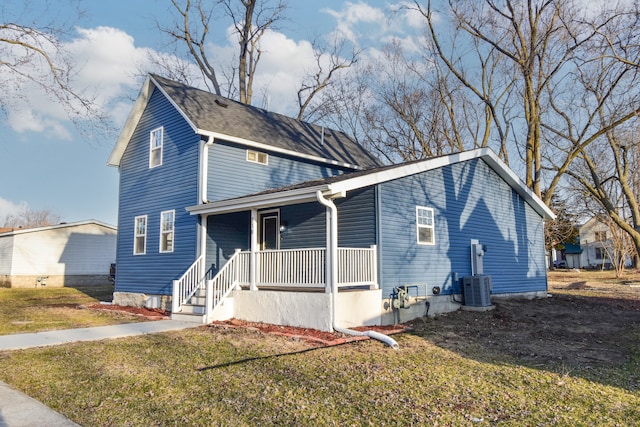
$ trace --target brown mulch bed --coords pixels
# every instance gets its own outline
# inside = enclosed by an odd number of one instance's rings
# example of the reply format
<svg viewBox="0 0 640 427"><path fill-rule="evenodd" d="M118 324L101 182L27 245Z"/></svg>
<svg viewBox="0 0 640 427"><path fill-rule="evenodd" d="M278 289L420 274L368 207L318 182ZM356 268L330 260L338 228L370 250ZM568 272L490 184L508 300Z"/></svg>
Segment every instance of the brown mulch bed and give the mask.
<svg viewBox="0 0 640 427"><path fill-rule="evenodd" d="M356 336L333 332L335 333L320 331L315 329L289 326L276 325L264 323L243 321L234 318L224 321L217 321L207 326L210 327L235 328L242 328L259 331L266 334L278 335L306 341L312 343L329 346L341 344L349 342L370 339L366 336ZM161 320L170 318L171 312L166 310L108 304L96 304L85 307L89 309L127 313L142 317L148 320ZM358 331L365 331L372 330L383 334L390 335L408 331L413 329L406 326L400 325L390 325L386 326L366 326L349 328Z"/></svg>
<svg viewBox="0 0 640 427"><path fill-rule="evenodd" d="M170 312L168 311L157 308L151 308L127 306L123 306L110 304L95 304L90 306L86 306L86 308L94 310L99 310L126 313L142 317L149 320L161 320L170 318Z"/></svg>
<svg viewBox="0 0 640 427"><path fill-rule="evenodd" d="M278 335L306 341L312 343L328 346L343 344L349 342L370 339L366 336L355 336L334 332L332 333L309 328L276 325L264 323L243 321L234 318L224 321L216 321L209 325L210 327L233 328L242 328L256 330L266 334ZM390 325L388 326L383 326L355 327L350 329L361 331L367 331L371 330L387 335L391 335L412 330L402 325Z"/></svg>

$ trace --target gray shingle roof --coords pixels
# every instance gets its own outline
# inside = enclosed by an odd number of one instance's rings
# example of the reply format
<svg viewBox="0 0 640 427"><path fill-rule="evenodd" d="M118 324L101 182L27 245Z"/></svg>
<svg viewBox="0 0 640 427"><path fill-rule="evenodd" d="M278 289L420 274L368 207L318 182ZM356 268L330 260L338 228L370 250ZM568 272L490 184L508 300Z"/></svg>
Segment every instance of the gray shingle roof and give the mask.
<svg viewBox="0 0 640 427"><path fill-rule="evenodd" d="M378 166L383 164L370 153L342 132L325 128L319 126L299 121L289 117L244 104L152 74L150 76L160 89L165 92L196 128L202 131L214 132L275 147L281 149L365 168Z"/></svg>

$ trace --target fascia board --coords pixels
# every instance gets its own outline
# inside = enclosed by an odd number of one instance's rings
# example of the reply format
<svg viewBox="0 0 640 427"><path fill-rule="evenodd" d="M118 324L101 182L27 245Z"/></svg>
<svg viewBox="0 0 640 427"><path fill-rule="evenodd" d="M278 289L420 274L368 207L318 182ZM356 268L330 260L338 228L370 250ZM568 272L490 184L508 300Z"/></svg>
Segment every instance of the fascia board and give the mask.
<svg viewBox="0 0 640 427"><path fill-rule="evenodd" d="M341 192L348 191L382 183L438 168L479 157L479 149L430 159L422 161L377 172L337 182L329 185L332 192Z"/></svg>
<svg viewBox="0 0 640 427"><path fill-rule="evenodd" d="M334 160L311 155L285 149L262 143L217 132L210 131L202 129L197 129L196 132L201 135L213 137L213 138L235 143L254 148L267 151L275 152L286 155L305 159L317 162L358 170L362 170L362 167L354 164L345 163Z"/></svg>
<svg viewBox="0 0 640 427"><path fill-rule="evenodd" d="M294 204L307 202L316 200L316 191L327 192L327 185L320 185L306 188L267 194L230 199L187 207L186 209L191 215L208 214L218 214L236 212L257 208L264 208Z"/></svg>

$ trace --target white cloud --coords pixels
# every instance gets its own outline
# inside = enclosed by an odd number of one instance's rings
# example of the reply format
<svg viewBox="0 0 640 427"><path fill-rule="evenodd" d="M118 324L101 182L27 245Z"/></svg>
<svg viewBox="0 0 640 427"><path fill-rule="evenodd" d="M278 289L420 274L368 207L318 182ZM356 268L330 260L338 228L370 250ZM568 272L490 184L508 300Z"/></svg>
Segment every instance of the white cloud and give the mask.
<svg viewBox="0 0 640 427"><path fill-rule="evenodd" d="M347 40L357 45L365 33L369 37L375 37L381 33L385 33L387 26L387 18L384 10L379 8L373 7L363 2L354 3L350 2L345 2L341 10L323 9L324 12L332 16L336 19L336 28L335 32ZM365 26L368 31L364 31Z"/></svg>
<svg viewBox="0 0 640 427"><path fill-rule="evenodd" d="M28 209L28 204L24 201L19 202L17 204L9 200L0 197L0 227L4 224L5 219L10 215L15 215Z"/></svg>

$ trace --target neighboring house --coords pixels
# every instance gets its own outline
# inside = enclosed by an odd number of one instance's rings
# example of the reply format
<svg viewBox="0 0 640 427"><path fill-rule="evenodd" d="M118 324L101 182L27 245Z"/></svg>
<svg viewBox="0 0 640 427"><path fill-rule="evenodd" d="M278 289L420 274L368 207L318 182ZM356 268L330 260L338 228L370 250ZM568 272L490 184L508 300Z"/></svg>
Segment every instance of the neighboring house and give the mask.
<svg viewBox="0 0 640 427"><path fill-rule="evenodd" d="M564 248L560 253L561 255L561 259L565 262L563 267L568 268L581 268L582 266L581 259L583 250L579 244L565 243Z"/></svg>
<svg viewBox="0 0 640 427"><path fill-rule="evenodd" d="M613 268L611 258L616 251L612 239L611 230L607 224L598 219L598 216L594 216L579 228L579 232L580 246L582 250L580 261L582 268L601 269L608 269ZM631 266L631 258L627 253L626 258L625 266Z"/></svg>
<svg viewBox="0 0 640 427"><path fill-rule="evenodd" d="M117 229L113 226L93 220L34 228L22 229L4 229L0 234L0 287L24 288L45 286L50 287L92 285L109 283L109 275L110 265L115 262Z"/></svg>
<svg viewBox="0 0 640 427"><path fill-rule="evenodd" d="M344 326L388 324L430 314L456 310L474 275L489 275L493 295L544 296L547 289L543 220L554 215L489 148L386 167L343 133L287 118L152 75L146 81L108 162L120 171L119 224L116 283L113 303L171 307L175 318L192 311L205 313L198 321L234 317L247 320L331 330L337 323Z"/></svg>

